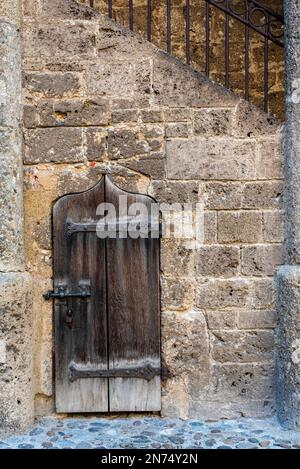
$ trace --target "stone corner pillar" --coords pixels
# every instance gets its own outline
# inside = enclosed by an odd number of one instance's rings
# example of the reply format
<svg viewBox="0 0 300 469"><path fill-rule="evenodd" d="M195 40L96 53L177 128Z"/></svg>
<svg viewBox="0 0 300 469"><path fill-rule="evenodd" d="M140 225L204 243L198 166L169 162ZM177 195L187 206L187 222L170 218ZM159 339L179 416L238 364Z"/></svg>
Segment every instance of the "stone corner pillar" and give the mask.
<svg viewBox="0 0 300 469"><path fill-rule="evenodd" d="M31 288L30 277L25 271L23 238L22 155L22 134L21 129L22 121L21 68L21 44L20 40L21 0L1 0L0 5L0 434L7 434L22 431L28 428L33 422L33 402L32 373L33 365L33 322L30 295Z"/></svg>
<svg viewBox="0 0 300 469"><path fill-rule="evenodd" d="M285 264L277 271L277 305L279 320L277 342L277 407L279 420L285 428L300 430L300 0L284 0L285 18L285 47L286 69L286 117L284 143L285 202L285 247L286 255Z"/></svg>

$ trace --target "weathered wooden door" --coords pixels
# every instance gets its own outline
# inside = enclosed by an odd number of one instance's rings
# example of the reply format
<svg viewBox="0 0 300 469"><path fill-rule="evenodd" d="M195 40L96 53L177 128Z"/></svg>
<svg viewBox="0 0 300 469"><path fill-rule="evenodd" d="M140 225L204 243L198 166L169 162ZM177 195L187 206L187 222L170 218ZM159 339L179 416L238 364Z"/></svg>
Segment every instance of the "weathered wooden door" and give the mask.
<svg viewBox="0 0 300 469"><path fill-rule="evenodd" d="M56 412L160 411L160 318L159 295L159 239L151 236L151 225L147 236L135 239L122 237L118 231L128 220L121 219L119 196L126 196L127 205L138 202L149 208L156 202L146 195L128 193L115 186L105 175L96 186L86 192L64 196L56 202L53 211L54 290L48 293L48 298L54 298L55 328ZM117 237L104 238L102 225L97 214L97 207L103 202L112 203L115 208L117 220Z"/></svg>

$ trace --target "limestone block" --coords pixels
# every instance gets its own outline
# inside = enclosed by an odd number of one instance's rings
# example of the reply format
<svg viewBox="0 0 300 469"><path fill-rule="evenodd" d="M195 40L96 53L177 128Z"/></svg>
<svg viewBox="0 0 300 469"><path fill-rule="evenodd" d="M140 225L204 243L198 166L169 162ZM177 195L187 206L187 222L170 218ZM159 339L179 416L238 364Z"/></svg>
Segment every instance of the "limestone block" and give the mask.
<svg viewBox="0 0 300 469"><path fill-rule="evenodd" d="M274 366L267 364L235 364L234 365L224 364L215 364L212 368L212 380L214 388L211 399L213 398L231 402L240 403L241 407L247 407L249 400L272 400L274 396L275 376Z"/></svg>
<svg viewBox="0 0 300 469"><path fill-rule="evenodd" d="M41 249L38 244L34 242L30 245L26 238L26 268L34 277L38 275L47 278L51 278L53 270L52 269L52 252L44 249Z"/></svg>
<svg viewBox="0 0 300 469"><path fill-rule="evenodd" d="M40 7L39 8L39 17L47 19L52 18L58 19L59 18L63 18L75 20L83 19L90 20L98 14L92 9L80 4L81 3L70 0L64 0L63 4L60 0L39 0Z"/></svg>
<svg viewBox="0 0 300 469"><path fill-rule="evenodd" d="M274 399L268 400L264 399L256 400L249 400L245 399L241 402L234 402L226 400L214 401L215 400L210 401L209 398L205 399L201 396L198 398L190 402L188 417L192 419L196 417L197 418L205 420L214 420L218 421L221 419L240 419L242 415L245 418L267 418L275 414L276 408Z"/></svg>
<svg viewBox="0 0 300 469"><path fill-rule="evenodd" d="M0 17L4 17L4 18L19 27L21 14L20 2L19 0L2 0L0 6Z"/></svg>
<svg viewBox="0 0 300 469"><path fill-rule="evenodd" d="M166 136L167 138L176 137L180 137L187 138L191 133L191 127L188 123L182 122L180 123L172 123L166 124Z"/></svg>
<svg viewBox="0 0 300 469"><path fill-rule="evenodd" d="M1 273L0 278L0 340L5 341L6 355L5 363L0 363L0 430L1 434L16 433L26 431L33 422L33 334L33 321L30 292L31 288L31 281L29 275L24 273Z"/></svg>
<svg viewBox="0 0 300 469"><path fill-rule="evenodd" d="M19 122L19 117L21 113L21 102L20 98L21 94L20 53L19 35L15 26L2 19L0 13L0 127L8 126L11 127L17 127ZM7 4L6 8L9 9L9 5Z"/></svg>
<svg viewBox="0 0 300 469"><path fill-rule="evenodd" d="M180 272L181 275L185 276L189 275L193 275L194 271L194 252L188 247L184 241L178 240L171 238L163 238L161 241L161 270L163 274L168 275L172 275L176 272Z"/></svg>
<svg viewBox="0 0 300 469"><path fill-rule="evenodd" d="M161 277L161 304L163 310L185 310L192 307L194 302L194 288L195 290L193 279L188 277L184 278L184 277L177 278Z"/></svg>
<svg viewBox="0 0 300 469"><path fill-rule="evenodd" d="M262 214L258 211L223 211L218 213L218 241L222 243L233 243L237 242L248 243L253 243L260 242L262 237Z"/></svg>
<svg viewBox="0 0 300 469"><path fill-rule="evenodd" d="M53 165L36 165L32 166L24 166L24 199L26 207L25 208L26 216L41 220L50 215L49 210L53 201L58 197L57 184L57 168ZM43 203L40 203L42 199Z"/></svg>
<svg viewBox="0 0 300 469"><path fill-rule="evenodd" d="M205 211L204 214L204 243L207 244L215 244L217 241L217 212L215 211Z"/></svg>
<svg viewBox="0 0 300 469"><path fill-rule="evenodd" d="M80 78L80 74L75 72L26 72L24 78L24 83L25 91L28 97L35 95L42 98L51 98L74 97L80 94L81 87Z"/></svg>
<svg viewBox="0 0 300 469"><path fill-rule="evenodd" d="M279 346L277 350L277 387L276 391L277 397L278 416L282 425L290 429L300 430L300 396L299 383L300 361L300 342L299 338L300 322L300 312L299 308L300 302L300 271L299 266L293 266L285 265L280 268L276 279L277 283L277 303L278 317L279 321L277 334Z"/></svg>
<svg viewBox="0 0 300 469"><path fill-rule="evenodd" d="M151 44L145 41L143 41L128 29L121 27L108 19L104 17L100 19L99 26L96 31L96 52L97 56L102 62L106 62L110 60L125 60L134 62L139 60L143 60L146 58L152 58L156 52L156 48Z"/></svg>
<svg viewBox="0 0 300 469"><path fill-rule="evenodd" d="M242 199L243 197L242 204L243 208L252 209L262 208L263 209L279 209L282 207L283 187L283 183L280 181L266 181L260 182L246 183L243 188Z"/></svg>
<svg viewBox="0 0 300 469"><path fill-rule="evenodd" d="M228 310L230 311L209 311L205 312L207 320L208 328L212 330L232 329L236 328L237 322L237 312L233 310Z"/></svg>
<svg viewBox="0 0 300 469"><path fill-rule="evenodd" d="M202 109L194 111L194 132L196 135L209 136L218 136L231 135L232 129L232 109Z"/></svg>
<svg viewBox="0 0 300 469"><path fill-rule="evenodd" d="M183 377L170 379L162 383L162 402L161 417L173 418L171 417L186 419L189 413L189 404L190 398L188 394L188 390L186 384L187 378Z"/></svg>
<svg viewBox="0 0 300 469"><path fill-rule="evenodd" d="M250 294L251 284L248 280L237 278L239 279L232 279L228 280L224 279L208 279L202 282L198 281L197 284L197 288L196 303L199 308L204 309L208 308L211 309L220 309L245 306L247 303L248 298Z"/></svg>
<svg viewBox="0 0 300 469"><path fill-rule="evenodd" d="M144 124L139 127L139 129L144 138L149 139L162 139L165 134L163 125L153 124L147 123L149 124Z"/></svg>
<svg viewBox="0 0 300 469"><path fill-rule="evenodd" d="M43 294L50 289L52 289L52 282L50 278L44 278L40 276L35 276L35 288L33 294L33 311L35 318L35 358L34 363L35 393L50 396L53 394L53 325L53 304L44 300Z"/></svg>
<svg viewBox="0 0 300 469"><path fill-rule="evenodd" d="M204 246L199 248L196 255L196 274L200 276L223 277L223 278L235 276L238 272L240 260L240 251L239 247L229 246Z"/></svg>
<svg viewBox="0 0 300 469"><path fill-rule="evenodd" d="M89 161L103 161L107 155L107 133L106 129L100 128L88 128L84 130L84 135L86 143L86 156Z"/></svg>
<svg viewBox="0 0 300 469"><path fill-rule="evenodd" d="M25 104L23 107L23 123L25 128L30 129L35 128L39 126L39 116L36 105L31 105Z"/></svg>
<svg viewBox="0 0 300 469"><path fill-rule="evenodd" d="M273 360L274 344L274 333L270 330L235 331L218 331L214 330L211 334L210 344L211 344L212 357L215 361L223 363L226 362L238 362L247 363Z"/></svg>
<svg viewBox="0 0 300 469"><path fill-rule="evenodd" d="M223 210L237 209L241 208L241 201L242 193L241 184L232 182L227 183L215 182L210 182L206 183L202 183L200 187L201 187L201 191L202 197L205 203L205 208L213 210Z"/></svg>
<svg viewBox="0 0 300 469"><path fill-rule="evenodd" d="M140 110L144 107L141 103L140 101L135 100L135 96L129 97L117 97L119 96L114 97L112 96L110 100L112 110L130 110L139 108ZM146 106L147 109L150 106Z"/></svg>
<svg viewBox="0 0 300 469"><path fill-rule="evenodd" d="M81 162L85 160L83 144L83 130L80 128L50 128L46 129L27 130L25 133L24 164L28 164L54 162Z"/></svg>
<svg viewBox="0 0 300 469"><path fill-rule="evenodd" d="M167 122L182 122L191 121L191 113L190 109L180 108L165 108L163 112L164 116L164 120Z"/></svg>
<svg viewBox="0 0 300 469"><path fill-rule="evenodd" d="M136 63L128 62L113 62L101 63L94 65L87 65L85 70L84 77L86 85L86 91L88 95L109 96L123 98L128 98L135 99L135 107L141 102L149 100L150 87L151 69L149 60Z"/></svg>
<svg viewBox="0 0 300 469"><path fill-rule="evenodd" d="M19 131L7 128L5 129L0 129L0 183L1 193L0 216L0 272L15 270L22 270L23 266L23 211L21 169L20 157L21 147L20 140L21 136Z"/></svg>
<svg viewBox="0 0 300 469"><path fill-rule="evenodd" d="M256 151L256 144L252 141L243 141L223 138L217 139L191 138L187 140L179 140L173 139L167 142L167 174L170 179L207 179L230 180L244 180L255 179L256 167L255 169Z"/></svg>
<svg viewBox="0 0 300 469"><path fill-rule="evenodd" d="M282 138L278 138L274 139L263 140L258 142L258 152L257 175L258 179L283 179L283 151Z"/></svg>
<svg viewBox="0 0 300 469"><path fill-rule="evenodd" d="M71 193L81 192L87 190L97 183L101 179L103 172L103 167L85 168L87 167L82 168L75 172L72 167L68 167L60 171L58 175L58 192L60 196Z"/></svg>
<svg viewBox="0 0 300 469"><path fill-rule="evenodd" d="M39 394L36 394L35 399L35 415L37 418L40 417L46 417L55 413L55 402L52 396L51 397Z"/></svg>
<svg viewBox="0 0 300 469"><path fill-rule="evenodd" d="M274 305L275 296L274 287L274 283L272 278L255 278L257 279L251 278L251 289L249 299L249 305L255 309L272 309Z"/></svg>
<svg viewBox="0 0 300 469"><path fill-rule="evenodd" d="M164 384L162 400L162 415L170 417L179 415L184 418L189 416L189 408L193 399L193 393L199 394L208 386L210 378L209 345L205 319L202 313L198 311L189 311L179 315L172 313L166 313L162 315L162 351L163 361L174 376Z"/></svg>
<svg viewBox="0 0 300 469"><path fill-rule="evenodd" d="M199 377L199 386L208 384L209 372L208 349L208 335L206 327L206 322L202 312L192 310L185 313L178 314L170 312L166 312L162 316L163 355L164 360L170 371L176 373L177 376L191 372L195 374ZM202 371L199 368L204 367Z"/></svg>
<svg viewBox="0 0 300 469"><path fill-rule="evenodd" d="M246 246L242 248L241 253L241 271L243 275L258 276L273 276L277 267L283 263L284 256L284 252L282 244L275 244L273 245L266 245Z"/></svg>
<svg viewBox="0 0 300 469"><path fill-rule="evenodd" d="M281 126L279 121L275 118L269 115L262 112L256 107L246 101L241 100L235 111L234 118L234 123L233 127L234 131L234 135L245 138L250 137L254 137L266 135L273 135L281 132Z"/></svg>
<svg viewBox="0 0 300 469"><path fill-rule="evenodd" d="M169 203L171 204L176 203L196 203L199 199L199 183L196 181L175 181L157 180L153 180L150 185L149 194L153 196L158 202Z"/></svg>
<svg viewBox="0 0 300 469"><path fill-rule="evenodd" d="M141 111L141 118L144 123L153 123L162 122L163 120L163 114L161 110L146 109Z"/></svg>
<svg viewBox="0 0 300 469"><path fill-rule="evenodd" d="M110 159L114 160L121 158L128 158L140 154L144 154L150 151L149 143L145 140L139 140L139 133L138 129L124 129L110 128L108 131L108 137L107 141L108 147L108 152Z"/></svg>
<svg viewBox="0 0 300 469"><path fill-rule="evenodd" d="M77 127L84 126L100 126L109 124L110 118L110 113L107 99L97 99L81 100L77 99L54 101L47 101L38 106L38 110L40 126L44 127L65 126Z"/></svg>
<svg viewBox="0 0 300 469"><path fill-rule="evenodd" d="M158 52L155 57L154 62L153 87L154 93L154 104L170 107L216 107L233 106L239 101L233 94L225 90L217 85L213 85L202 73L193 72L179 61L173 58L168 56L162 52Z"/></svg>
<svg viewBox="0 0 300 469"><path fill-rule="evenodd" d="M75 24L71 21L59 22L61 21L50 22L48 18L44 23L41 22L37 25L35 21L27 20L23 21L26 25L24 30L23 39L23 45L24 49L30 51L30 58L39 61L45 61L49 64L54 64L63 62L68 64L78 60L91 59L95 59L95 45L96 37L95 24L89 22L79 21Z"/></svg>
<svg viewBox="0 0 300 469"><path fill-rule="evenodd" d="M154 179L165 179L165 159L163 154L159 153L153 153L148 156L141 156L141 157L129 160L119 161L119 163L132 170L149 176Z"/></svg>
<svg viewBox="0 0 300 469"><path fill-rule="evenodd" d="M40 249L44 250L51 251L52 247L51 224L51 217L49 216L42 219L36 219L28 218L25 229L26 229L26 234L31 238L32 242L36 243Z"/></svg>
<svg viewBox="0 0 300 469"><path fill-rule="evenodd" d="M109 164L111 163L105 165L105 172L109 174L115 185L126 191L138 193L147 193L149 185L149 177L143 174L133 171L118 164Z"/></svg>
<svg viewBox="0 0 300 469"><path fill-rule="evenodd" d="M139 127L139 139L147 141L148 146L150 152L164 152L164 136L165 132L163 127L159 125L149 124L144 124Z"/></svg>
<svg viewBox="0 0 300 469"><path fill-rule="evenodd" d="M138 120L138 110L136 109L123 109L119 110L114 110L112 113L112 123L132 123L130 122L136 123Z"/></svg>
<svg viewBox="0 0 300 469"><path fill-rule="evenodd" d="M243 329L269 329L275 328L277 320L277 315L275 309L271 310L254 310L240 311L238 314L238 328Z"/></svg>
<svg viewBox="0 0 300 469"><path fill-rule="evenodd" d="M22 2L22 12L24 16L34 18L38 14L39 10L39 0L26 0Z"/></svg>
<svg viewBox="0 0 300 469"><path fill-rule="evenodd" d="M283 242L284 233L283 218L283 211L278 210L270 211L262 211L263 221L263 238L265 242Z"/></svg>

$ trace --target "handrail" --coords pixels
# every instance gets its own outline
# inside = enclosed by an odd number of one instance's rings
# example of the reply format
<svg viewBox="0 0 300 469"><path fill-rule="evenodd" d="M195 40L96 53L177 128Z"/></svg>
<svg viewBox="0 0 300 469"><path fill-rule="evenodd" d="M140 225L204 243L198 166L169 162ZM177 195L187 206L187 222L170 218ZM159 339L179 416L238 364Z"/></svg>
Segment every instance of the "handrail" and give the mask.
<svg viewBox="0 0 300 469"><path fill-rule="evenodd" d="M256 1L252 0L241 0L241 2L244 6L244 10L240 12L235 11L233 5L233 0L204 0L208 3L214 6L245 25L249 27L270 40L280 47L284 47L283 38L284 33L283 32L284 18L280 15ZM265 20L260 24L254 21L253 17L254 13L261 13L261 18ZM277 25L280 29L279 35L273 34L272 28Z"/></svg>
<svg viewBox="0 0 300 469"><path fill-rule="evenodd" d="M225 33L224 62L225 66L224 75L224 85L230 89L230 43L229 39L230 35L230 23L229 19L232 18L245 26L244 37L244 96L246 100L249 100L250 37L249 30L253 30L264 38L263 51L264 109L267 113L269 109L269 41L281 48L284 47L284 17L257 0L203 0L205 3L205 16L204 20L205 30L205 72L208 77L210 76L210 38L211 34L210 15L210 10L213 6L225 14ZM187 64L191 64L191 42L190 38L191 10L190 0L186 0L185 5L185 60ZM165 5L166 27L166 51L172 55L172 0L161 0ZM153 5L151 0L147 0L146 13L146 29L145 33L148 41L152 42L152 27ZM130 30L134 31L134 0L128 0L128 23ZM114 13L113 6L113 0L107 0L108 15L111 19ZM94 0L86 0L92 8L95 4Z"/></svg>

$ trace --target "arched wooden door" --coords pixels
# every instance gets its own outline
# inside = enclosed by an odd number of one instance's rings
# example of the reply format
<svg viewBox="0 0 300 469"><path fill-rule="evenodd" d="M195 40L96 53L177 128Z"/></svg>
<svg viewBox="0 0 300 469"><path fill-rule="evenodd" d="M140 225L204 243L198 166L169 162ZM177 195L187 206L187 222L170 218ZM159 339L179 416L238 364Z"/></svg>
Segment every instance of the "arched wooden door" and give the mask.
<svg viewBox="0 0 300 469"><path fill-rule="evenodd" d="M120 198L129 205L140 202L150 210L155 201L146 195L125 192L113 184L108 176L104 176L94 188L82 193L66 195L57 201L53 210L53 225L54 291L47 294L47 298L54 298L55 331L56 412L159 411L161 406L160 389L161 370L160 345L159 253L159 238L153 235L152 220L147 219L147 236L135 239L124 237L124 224L129 223L120 212ZM116 237L104 238L103 231L108 229L97 214L97 209L102 202L113 204L116 218Z"/></svg>

